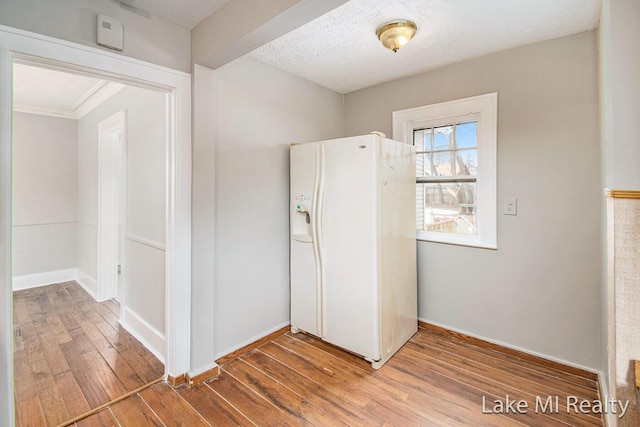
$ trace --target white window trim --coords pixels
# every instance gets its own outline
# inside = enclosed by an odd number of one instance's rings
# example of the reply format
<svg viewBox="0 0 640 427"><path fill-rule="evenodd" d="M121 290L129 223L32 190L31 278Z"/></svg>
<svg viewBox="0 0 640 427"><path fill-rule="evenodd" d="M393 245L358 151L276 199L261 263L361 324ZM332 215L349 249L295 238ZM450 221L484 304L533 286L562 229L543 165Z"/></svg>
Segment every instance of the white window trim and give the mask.
<svg viewBox="0 0 640 427"><path fill-rule="evenodd" d="M478 172L476 186L478 211L476 216L477 224L477 235L452 234L417 230L416 238L420 240L492 249L497 249L497 104L497 92L488 94L414 108L396 111L392 112L393 128L393 139L398 141L413 144L413 130L440 124L447 124L447 121L466 115L479 115L478 128Z"/></svg>

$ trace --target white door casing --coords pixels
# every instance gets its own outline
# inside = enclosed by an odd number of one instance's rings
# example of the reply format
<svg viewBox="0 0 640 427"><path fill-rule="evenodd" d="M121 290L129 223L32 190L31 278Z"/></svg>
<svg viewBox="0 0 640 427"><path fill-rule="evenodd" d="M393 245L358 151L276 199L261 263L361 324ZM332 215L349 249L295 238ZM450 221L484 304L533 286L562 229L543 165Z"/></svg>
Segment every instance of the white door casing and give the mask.
<svg viewBox="0 0 640 427"><path fill-rule="evenodd" d="M98 202L98 257L97 268L98 296L101 301L119 297L119 280L118 267L120 260L122 230L120 226L122 214L123 188L123 156L126 134L126 111L123 110L100 122L98 129L99 134L98 161L98 185L99 189Z"/></svg>
<svg viewBox="0 0 640 427"><path fill-rule="evenodd" d="M167 208L166 233L165 332L166 342L165 373L174 377L189 371L190 340L191 258L191 75L109 52L5 26L0 26L0 256L0 326L0 424L11 426L14 421L12 369L13 361L12 351L11 240L11 187L12 101L12 64L14 60L75 72L99 75L122 83L165 91L167 99Z"/></svg>
<svg viewBox="0 0 640 427"><path fill-rule="evenodd" d="M12 323L12 309L11 234L11 156L12 145L11 136L12 110L11 106L12 92L12 64L9 49L0 43L0 425L12 426L14 422L13 360L12 347L13 330Z"/></svg>

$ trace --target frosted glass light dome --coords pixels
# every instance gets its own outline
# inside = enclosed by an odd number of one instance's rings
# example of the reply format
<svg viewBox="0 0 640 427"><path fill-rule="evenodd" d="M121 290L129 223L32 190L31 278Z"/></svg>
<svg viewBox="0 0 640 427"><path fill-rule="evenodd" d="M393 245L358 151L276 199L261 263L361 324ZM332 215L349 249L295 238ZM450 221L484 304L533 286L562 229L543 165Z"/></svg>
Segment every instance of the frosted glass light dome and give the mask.
<svg viewBox="0 0 640 427"><path fill-rule="evenodd" d="M411 21L395 21L386 24L377 29L376 33L383 46L396 52L401 47L405 45L414 35L417 29L417 27L415 23Z"/></svg>

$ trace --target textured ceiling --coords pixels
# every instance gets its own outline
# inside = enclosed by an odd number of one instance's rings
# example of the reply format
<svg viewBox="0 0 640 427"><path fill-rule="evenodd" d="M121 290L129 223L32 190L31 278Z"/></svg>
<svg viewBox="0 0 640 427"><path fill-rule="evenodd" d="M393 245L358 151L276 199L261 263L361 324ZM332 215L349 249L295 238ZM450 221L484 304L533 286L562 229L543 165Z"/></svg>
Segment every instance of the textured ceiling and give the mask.
<svg viewBox="0 0 640 427"><path fill-rule="evenodd" d="M353 0L268 44L254 51L251 55L267 63L341 93L346 93L377 84L501 50L596 28L598 24L600 0ZM106 82L92 78L16 64L15 73L14 102L19 108L37 105L40 110L64 112L63 116L76 117L92 103L86 101L101 92L106 97ZM230 0L122 0L136 8L139 14L149 13L166 18L189 29ZM417 23L418 30L413 40L396 53L382 47L374 32L381 24L398 19L410 19Z"/></svg>
<svg viewBox="0 0 640 427"><path fill-rule="evenodd" d="M352 0L345 4L251 53L252 57L341 93L345 93L505 49L593 29L598 25L600 0ZM398 19L411 19L419 26L414 39L396 53L382 47L375 34L376 29L383 24Z"/></svg>

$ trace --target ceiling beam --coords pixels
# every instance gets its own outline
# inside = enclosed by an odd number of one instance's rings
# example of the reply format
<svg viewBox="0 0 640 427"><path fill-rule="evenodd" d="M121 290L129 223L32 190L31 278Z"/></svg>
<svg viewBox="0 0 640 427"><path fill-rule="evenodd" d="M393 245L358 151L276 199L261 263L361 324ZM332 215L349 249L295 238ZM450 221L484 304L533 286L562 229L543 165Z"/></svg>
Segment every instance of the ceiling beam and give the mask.
<svg viewBox="0 0 640 427"><path fill-rule="evenodd" d="M194 27L191 33L191 58L193 64L199 64L214 69L218 68L291 31L343 4L349 0L231 0L221 8Z"/></svg>

